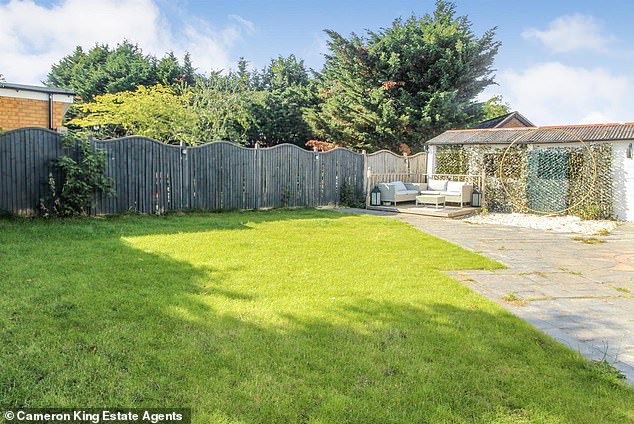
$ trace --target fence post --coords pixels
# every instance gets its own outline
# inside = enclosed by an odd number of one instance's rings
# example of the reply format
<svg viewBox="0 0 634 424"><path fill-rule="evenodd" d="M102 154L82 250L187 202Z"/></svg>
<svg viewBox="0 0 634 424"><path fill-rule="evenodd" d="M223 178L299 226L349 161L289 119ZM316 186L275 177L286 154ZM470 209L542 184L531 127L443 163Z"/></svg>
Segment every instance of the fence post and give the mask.
<svg viewBox="0 0 634 424"><path fill-rule="evenodd" d="M193 191L191 181L192 180L189 166L188 153L189 153L187 143L183 141L180 142L181 170L181 185L180 189L181 201L181 208L190 209L190 205L192 204Z"/></svg>
<svg viewBox="0 0 634 424"><path fill-rule="evenodd" d="M486 188L486 175L484 167L483 168L481 172L481 178L480 176L481 182L480 181L481 189L480 187L481 194L481 205L487 206L486 205L486 198L485 194Z"/></svg>
<svg viewBox="0 0 634 424"><path fill-rule="evenodd" d="M405 170L405 174L410 174L410 168L409 163L408 156L406 152L403 152L402 154L404 162Z"/></svg>
<svg viewBox="0 0 634 424"><path fill-rule="evenodd" d="M260 191L261 193L260 183L261 179L260 175L260 171L259 150L260 150L259 146L259 142L255 141L254 151L253 178L254 190L254 209L257 210L259 209Z"/></svg>
<svg viewBox="0 0 634 424"><path fill-rule="evenodd" d="M365 195L365 204L367 209L369 202L369 180L371 176L371 171L368 165L368 161L367 154L366 150L362 150L363 162L363 188Z"/></svg>

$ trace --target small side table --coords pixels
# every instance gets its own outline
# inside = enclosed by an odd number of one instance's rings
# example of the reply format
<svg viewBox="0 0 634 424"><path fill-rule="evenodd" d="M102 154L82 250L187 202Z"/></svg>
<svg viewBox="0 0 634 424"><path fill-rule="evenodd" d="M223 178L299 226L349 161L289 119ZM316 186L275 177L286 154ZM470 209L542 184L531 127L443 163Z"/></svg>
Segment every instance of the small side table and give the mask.
<svg viewBox="0 0 634 424"><path fill-rule="evenodd" d="M416 196L416 207L420 204L434 204L436 209L440 209L440 204L442 204L442 207L445 207L445 196L441 195L424 194Z"/></svg>

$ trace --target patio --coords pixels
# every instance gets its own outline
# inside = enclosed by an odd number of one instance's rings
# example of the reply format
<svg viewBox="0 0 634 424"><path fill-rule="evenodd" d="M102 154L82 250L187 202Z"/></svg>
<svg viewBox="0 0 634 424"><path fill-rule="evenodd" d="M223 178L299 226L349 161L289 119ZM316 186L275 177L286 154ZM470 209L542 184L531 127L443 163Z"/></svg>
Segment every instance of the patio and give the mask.
<svg viewBox="0 0 634 424"><path fill-rule="evenodd" d="M433 206L424 205L416 205L412 203L408 203L404 204L400 204L395 206L391 205L387 206L368 206L368 210L372 210L386 212L437 217L446 218L457 218L467 216L481 209L480 208L465 206L461 207L455 206L446 206L437 208Z"/></svg>

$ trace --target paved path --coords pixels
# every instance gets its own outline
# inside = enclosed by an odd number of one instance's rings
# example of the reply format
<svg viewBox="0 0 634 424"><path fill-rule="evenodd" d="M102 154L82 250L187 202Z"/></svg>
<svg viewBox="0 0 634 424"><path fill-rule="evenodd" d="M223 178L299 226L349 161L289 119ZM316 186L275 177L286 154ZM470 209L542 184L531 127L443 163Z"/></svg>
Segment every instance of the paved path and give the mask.
<svg viewBox="0 0 634 424"><path fill-rule="evenodd" d="M556 339L592 359L606 359L625 374L630 384L634 384L634 223L623 224L606 236L582 237L603 241L598 244L587 244L576 239L578 235L490 224L470 224L464 221L412 215L370 212L375 215L390 216L402 220L423 231L487 256L505 264L509 269L490 271L458 271L450 274L474 290L497 302L510 311ZM521 300L513 304L503 300L511 293ZM349 212L366 213L370 211L348 209Z"/></svg>

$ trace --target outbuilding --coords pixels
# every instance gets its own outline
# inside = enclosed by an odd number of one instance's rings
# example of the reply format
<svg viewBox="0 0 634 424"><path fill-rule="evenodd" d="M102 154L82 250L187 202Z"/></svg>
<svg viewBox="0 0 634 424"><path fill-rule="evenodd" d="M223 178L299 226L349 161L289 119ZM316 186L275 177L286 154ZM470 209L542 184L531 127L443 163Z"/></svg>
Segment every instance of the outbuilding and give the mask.
<svg viewBox="0 0 634 424"><path fill-rule="evenodd" d="M433 175L448 175L478 176L484 192L484 204L490 211L555 213L576 215L586 218L616 219L634 222L634 123L616 124L573 125L535 127L525 118L521 117L521 125L516 127L489 127L447 131L428 141L428 174Z"/></svg>

